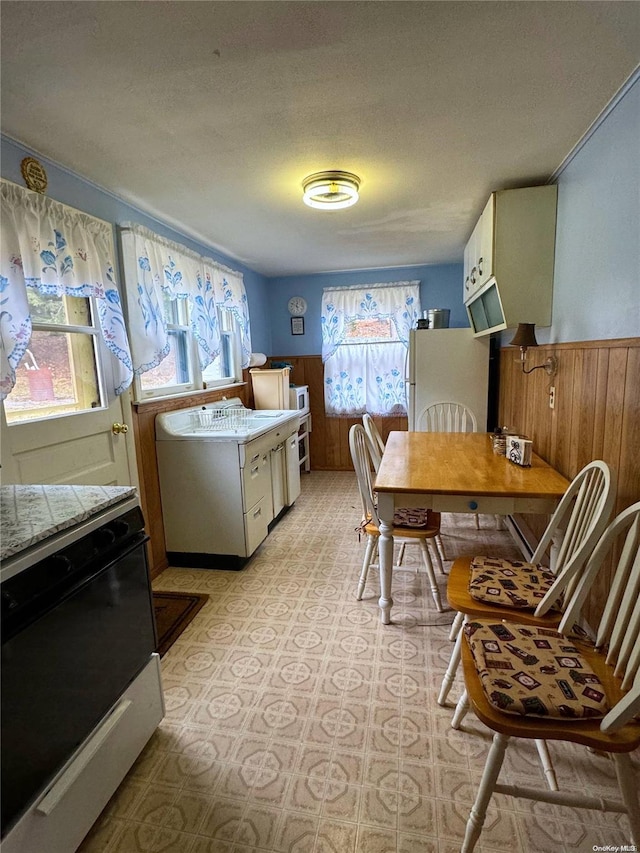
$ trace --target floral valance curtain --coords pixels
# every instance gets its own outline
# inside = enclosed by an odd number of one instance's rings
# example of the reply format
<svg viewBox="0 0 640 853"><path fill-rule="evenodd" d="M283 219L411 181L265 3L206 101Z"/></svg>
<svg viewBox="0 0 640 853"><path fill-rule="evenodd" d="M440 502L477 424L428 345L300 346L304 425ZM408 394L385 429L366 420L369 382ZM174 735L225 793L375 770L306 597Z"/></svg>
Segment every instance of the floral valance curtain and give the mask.
<svg viewBox="0 0 640 853"><path fill-rule="evenodd" d="M368 412L375 415L395 415L406 413L405 368L410 328L414 327L420 314L419 281L344 288L326 288L323 293L321 321L322 328L325 396L325 409L328 415L351 416Z"/></svg>
<svg viewBox="0 0 640 853"><path fill-rule="evenodd" d="M190 303L191 328L198 345L200 366L205 367L220 353L220 335L211 282L204 277L200 256L186 247L168 240L139 225L127 224L122 227L121 234L127 292L128 317L135 374L139 375L159 365L171 350L164 301L188 299Z"/></svg>
<svg viewBox="0 0 640 853"><path fill-rule="evenodd" d="M131 384L133 373L132 362L119 293L115 281L112 225L2 179L0 183L2 221L0 259L0 334L2 345L0 359L0 399L5 399L15 384L15 372L29 344L32 328L26 288L33 288L42 293L80 297L92 297L97 300L99 324L106 345L116 358L114 369L114 392L119 395Z"/></svg>
<svg viewBox="0 0 640 853"><path fill-rule="evenodd" d="M191 329L198 346L200 369L206 368L220 353L220 333L217 310L218 305L231 308L239 319L243 344L243 368L248 365L251 348L246 294L241 274L228 269L137 224L125 224L121 229L121 235L128 300L128 316L135 374L139 375L157 366L168 355L170 348L165 308L165 300L189 299ZM245 344L249 353L244 364ZM232 282L225 288L226 281Z"/></svg>
<svg viewBox="0 0 640 853"><path fill-rule="evenodd" d="M229 310L237 320L240 333L242 368L248 367L251 355L251 343L250 324L246 292L241 274L217 264L209 258L203 259L205 277L212 281L216 302L221 307Z"/></svg>

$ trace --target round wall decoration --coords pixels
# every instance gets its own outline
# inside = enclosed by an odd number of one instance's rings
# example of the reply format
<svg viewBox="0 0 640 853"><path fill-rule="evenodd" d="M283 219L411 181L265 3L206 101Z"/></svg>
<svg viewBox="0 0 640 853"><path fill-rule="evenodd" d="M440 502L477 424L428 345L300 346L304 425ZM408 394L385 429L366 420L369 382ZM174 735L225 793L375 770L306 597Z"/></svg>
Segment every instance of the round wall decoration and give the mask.
<svg viewBox="0 0 640 853"><path fill-rule="evenodd" d="M26 157L21 162L21 172L27 188L38 193L44 193L47 187L48 181L46 171L39 161L31 157Z"/></svg>
<svg viewBox="0 0 640 853"><path fill-rule="evenodd" d="M294 316L300 316L304 315L307 309L307 304L306 300L302 297L298 296L294 296L289 300L288 305L288 309L290 314Z"/></svg>

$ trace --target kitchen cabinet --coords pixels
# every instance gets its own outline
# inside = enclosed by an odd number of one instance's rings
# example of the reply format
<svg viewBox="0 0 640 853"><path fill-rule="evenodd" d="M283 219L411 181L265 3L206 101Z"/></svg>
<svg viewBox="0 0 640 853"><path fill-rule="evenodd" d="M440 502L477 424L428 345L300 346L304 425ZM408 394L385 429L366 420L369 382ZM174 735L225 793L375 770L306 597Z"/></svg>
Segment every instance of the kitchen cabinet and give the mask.
<svg viewBox="0 0 640 853"><path fill-rule="evenodd" d="M539 326L549 326L551 321L557 190L555 185L496 191L492 194L465 247L464 260L464 301L472 327L477 336L517 326L518 322L532 322Z"/></svg>
<svg viewBox="0 0 640 853"><path fill-rule="evenodd" d="M493 274L493 231L495 200L495 194L492 194L483 212L474 229L465 249L464 260L464 295L465 301L480 289Z"/></svg>
<svg viewBox="0 0 640 853"><path fill-rule="evenodd" d="M278 424L251 439L250 432L254 427L213 431L201 430L191 425L190 414L202 414L197 409L163 414L156 426L157 440L156 445L167 553L172 564L211 567L240 568L268 535L271 525L286 506L291 506L300 493L300 474L298 460L298 436L299 418L296 412L285 412L273 418ZM254 418L262 427L272 419L258 416ZM288 463L291 455L295 460L295 466Z"/></svg>

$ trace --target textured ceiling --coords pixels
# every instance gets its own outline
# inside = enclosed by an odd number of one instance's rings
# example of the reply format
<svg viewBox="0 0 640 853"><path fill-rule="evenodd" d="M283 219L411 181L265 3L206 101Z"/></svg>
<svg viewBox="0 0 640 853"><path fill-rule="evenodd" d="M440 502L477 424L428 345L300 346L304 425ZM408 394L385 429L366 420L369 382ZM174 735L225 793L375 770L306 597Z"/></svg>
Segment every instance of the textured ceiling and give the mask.
<svg viewBox="0 0 640 853"><path fill-rule="evenodd" d="M2 2L2 132L195 238L270 276L310 272L460 261L464 244L489 193L495 189L546 182L640 61L640 3L628 2L177 2ZM355 172L362 178L360 202L353 208L328 214L303 206L301 180L310 173L334 168Z"/></svg>

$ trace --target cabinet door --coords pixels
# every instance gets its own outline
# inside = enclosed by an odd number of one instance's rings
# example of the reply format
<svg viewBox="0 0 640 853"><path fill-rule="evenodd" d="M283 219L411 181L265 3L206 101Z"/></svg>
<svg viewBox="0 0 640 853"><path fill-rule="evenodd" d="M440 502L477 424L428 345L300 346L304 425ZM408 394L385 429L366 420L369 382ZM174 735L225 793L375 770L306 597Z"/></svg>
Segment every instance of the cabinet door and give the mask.
<svg viewBox="0 0 640 853"><path fill-rule="evenodd" d="M469 242L469 262L470 266L469 275L469 286L468 295L471 296L479 289L480 285L478 269L478 262L480 243L480 236L482 220L480 219L476 224Z"/></svg>
<svg viewBox="0 0 640 853"><path fill-rule="evenodd" d="M473 254L472 238L470 238L466 245L464 250L463 273L464 277L463 296L463 301L466 301L470 297L471 293L470 271L473 264L472 258Z"/></svg>
<svg viewBox="0 0 640 853"><path fill-rule="evenodd" d="M281 444L272 450L270 455L271 463L272 496L273 504L273 517L275 518L285 506L286 473L285 462L285 445Z"/></svg>
<svg viewBox="0 0 640 853"><path fill-rule="evenodd" d="M298 436L296 432L286 440L286 470L287 474L286 481L286 505L291 507L299 495L301 490L300 483L300 462L298 444Z"/></svg>
<svg viewBox="0 0 640 853"><path fill-rule="evenodd" d="M477 290L484 285L494 273L494 225L495 195L492 193L479 221L476 246Z"/></svg>

